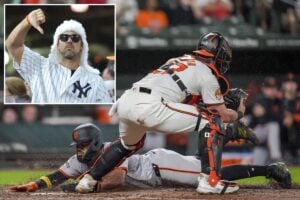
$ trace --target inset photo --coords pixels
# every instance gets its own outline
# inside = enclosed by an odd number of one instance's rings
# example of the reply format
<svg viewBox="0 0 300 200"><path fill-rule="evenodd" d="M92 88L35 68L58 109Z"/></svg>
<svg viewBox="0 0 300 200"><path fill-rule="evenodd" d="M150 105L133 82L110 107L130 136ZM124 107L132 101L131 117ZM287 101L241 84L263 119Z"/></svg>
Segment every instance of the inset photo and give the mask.
<svg viewBox="0 0 300 200"><path fill-rule="evenodd" d="M4 6L5 19L4 17L5 29L4 43L5 49L4 98L4 104L25 104L29 103L36 104L112 104L115 100L115 20L115 4L79 5L74 4L48 5L7 5Z"/></svg>

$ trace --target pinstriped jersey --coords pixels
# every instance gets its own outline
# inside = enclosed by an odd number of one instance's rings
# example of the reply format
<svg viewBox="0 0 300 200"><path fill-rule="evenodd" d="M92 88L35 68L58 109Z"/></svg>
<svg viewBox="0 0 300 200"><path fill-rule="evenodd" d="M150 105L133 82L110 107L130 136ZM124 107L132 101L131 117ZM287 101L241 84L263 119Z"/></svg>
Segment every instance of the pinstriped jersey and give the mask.
<svg viewBox="0 0 300 200"><path fill-rule="evenodd" d="M23 78L29 85L32 92L32 103L111 103L112 101L101 77L97 74L90 72L80 65L72 76L71 74L71 70L59 64L50 63L48 59L33 51L25 46L20 65L14 61L14 67Z"/></svg>
<svg viewBox="0 0 300 200"><path fill-rule="evenodd" d="M168 65L169 68L171 68L184 84L189 92L193 95L197 96L201 96L204 103L207 104L218 104L224 102L223 97L221 94L220 86L216 78L211 69L201 62L195 59L189 55L184 55L184 56L177 58L170 59L167 63L158 69L149 74L138 82L134 83L133 87L145 87L150 89L153 91L153 95L157 94L162 97L166 100L177 103L181 102L185 99L186 95L179 87L169 74L163 68Z"/></svg>

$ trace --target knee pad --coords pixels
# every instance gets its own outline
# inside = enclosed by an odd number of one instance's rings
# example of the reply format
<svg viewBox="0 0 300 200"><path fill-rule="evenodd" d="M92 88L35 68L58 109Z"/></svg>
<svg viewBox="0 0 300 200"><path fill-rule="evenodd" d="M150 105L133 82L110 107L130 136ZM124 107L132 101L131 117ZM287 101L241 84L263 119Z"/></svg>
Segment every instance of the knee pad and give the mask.
<svg viewBox="0 0 300 200"><path fill-rule="evenodd" d="M198 151L196 155L201 161L202 171L202 172L210 175L209 177L209 181L212 186L213 186L218 182L219 178L221 175L221 163L222 159L223 141L223 131L222 124L217 124L223 122L220 120L212 120L212 122L207 124L204 129L199 132Z"/></svg>
<svg viewBox="0 0 300 200"><path fill-rule="evenodd" d="M119 139L111 143L110 145L104 152L97 160L93 165L89 173L94 179L99 180L106 174L114 168L121 164L126 158L130 156L142 147L146 136L144 136L137 144L130 146L133 148L129 150L127 146L123 144L121 139Z"/></svg>

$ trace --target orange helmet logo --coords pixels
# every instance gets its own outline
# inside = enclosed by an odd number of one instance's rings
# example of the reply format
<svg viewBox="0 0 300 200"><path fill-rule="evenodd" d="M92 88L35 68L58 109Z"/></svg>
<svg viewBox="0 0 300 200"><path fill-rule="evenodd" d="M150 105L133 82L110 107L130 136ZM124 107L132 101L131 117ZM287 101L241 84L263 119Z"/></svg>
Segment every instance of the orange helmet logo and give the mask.
<svg viewBox="0 0 300 200"><path fill-rule="evenodd" d="M73 137L74 141L77 141L78 137L78 131L74 131L76 132L73 132Z"/></svg>

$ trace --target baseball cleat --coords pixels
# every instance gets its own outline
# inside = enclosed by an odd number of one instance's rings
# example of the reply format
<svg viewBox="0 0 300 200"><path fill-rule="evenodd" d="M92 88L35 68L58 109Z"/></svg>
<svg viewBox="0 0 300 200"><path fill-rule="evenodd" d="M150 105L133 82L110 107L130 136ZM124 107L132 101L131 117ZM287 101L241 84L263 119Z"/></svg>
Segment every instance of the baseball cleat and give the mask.
<svg viewBox="0 0 300 200"><path fill-rule="evenodd" d="M221 180L213 187L209 184L208 179L208 175L202 174L199 175L198 180L199 183L197 188L196 191L201 194L227 194L236 192L239 190L239 186L236 183L228 181Z"/></svg>
<svg viewBox="0 0 300 200"><path fill-rule="evenodd" d="M280 187L288 189L291 188L292 183L291 182L291 176L289 171L285 163L281 162L276 162L278 163L274 163L267 166L267 173L266 178L271 179L273 179L278 182L278 183Z"/></svg>
<svg viewBox="0 0 300 200"><path fill-rule="evenodd" d="M247 126L242 122L241 121L237 121L232 123L227 126L226 133L230 139L230 140L234 140L243 139L247 140L254 144L259 144L259 140L253 130Z"/></svg>

